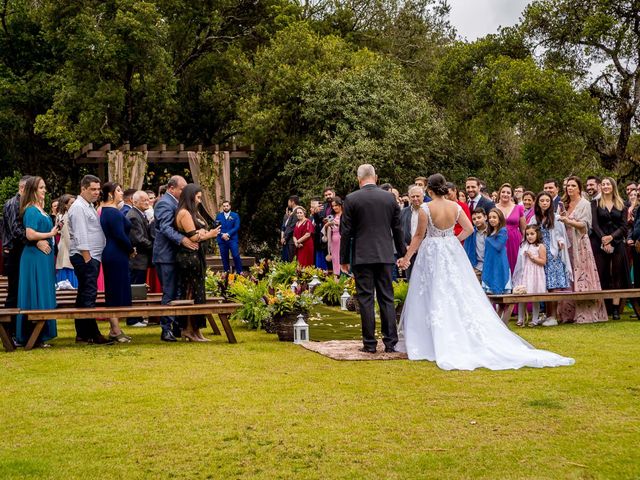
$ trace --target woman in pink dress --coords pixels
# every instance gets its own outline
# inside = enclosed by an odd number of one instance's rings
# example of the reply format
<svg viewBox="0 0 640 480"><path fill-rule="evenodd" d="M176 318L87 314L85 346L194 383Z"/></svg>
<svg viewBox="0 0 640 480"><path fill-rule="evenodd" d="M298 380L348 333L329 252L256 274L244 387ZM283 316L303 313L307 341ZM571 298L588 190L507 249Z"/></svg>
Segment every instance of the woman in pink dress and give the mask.
<svg viewBox="0 0 640 480"><path fill-rule="evenodd" d="M297 206L292 214L296 215L297 221L294 228L293 237L294 244L296 251L296 257L300 266L314 266L314 240L313 236L315 232L315 228L311 221L306 216L306 211L303 207Z"/></svg>
<svg viewBox="0 0 640 480"><path fill-rule="evenodd" d="M340 232L340 220L342 212L342 207L343 203L340 197L337 196L333 198L332 207L334 214L332 219L326 224L329 252L331 258L333 274L337 279L340 275L340 241L341 237Z"/></svg>
<svg viewBox="0 0 640 480"><path fill-rule="evenodd" d="M565 224L567 234L570 244L568 249L573 269L573 288L574 292L601 290L601 286L589 237L589 232L592 222L592 213L591 204L581 196L582 190L582 183L579 177L571 176L567 179L566 195L563 200L566 211L561 211L559 220ZM574 302L570 300L559 302L558 311L559 319L564 323L590 323L607 321L608 317L603 300Z"/></svg>
<svg viewBox="0 0 640 480"><path fill-rule="evenodd" d="M499 202L495 205L505 216L508 237L506 247L509 266L512 274L515 268L526 225L523 206L515 203L513 199L513 187L508 183L504 183L499 190Z"/></svg>

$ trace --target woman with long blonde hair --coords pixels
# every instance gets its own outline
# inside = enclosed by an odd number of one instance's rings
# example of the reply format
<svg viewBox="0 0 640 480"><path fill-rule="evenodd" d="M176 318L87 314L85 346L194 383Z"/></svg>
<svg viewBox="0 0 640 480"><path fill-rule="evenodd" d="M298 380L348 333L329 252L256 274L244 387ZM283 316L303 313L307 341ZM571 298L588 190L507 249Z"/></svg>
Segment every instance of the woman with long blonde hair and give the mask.
<svg viewBox="0 0 640 480"><path fill-rule="evenodd" d="M54 238L59 232L60 224L53 225L52 219L45 210L46 185L42 177L36 176L27 180L20 202L20 213L25 230L26 236L30 243L26 245L21 256L17 307L22 310L45 309L52 309L56 307L54 251ZM46 322L36 342L36 346L46 347L50 346L47 341L57 336L57 322L53 319ZM25 346L31 335L33 328L32 324L18 315L16 327L16 341Z"/></svg>
<svg viewBox="0 0 640 480"><path fill-rule="evenodd" d="M627 234L627 209L618 191L616 181L610 177L604 177L601 183L601 198L592 202L593 237L598 248L594 248L594 255L602 289L623 289L630 288L629 264L625 247L625 242ZM614 320L620 318L619 304L621 299L612 300L612 316Z"/></svg>

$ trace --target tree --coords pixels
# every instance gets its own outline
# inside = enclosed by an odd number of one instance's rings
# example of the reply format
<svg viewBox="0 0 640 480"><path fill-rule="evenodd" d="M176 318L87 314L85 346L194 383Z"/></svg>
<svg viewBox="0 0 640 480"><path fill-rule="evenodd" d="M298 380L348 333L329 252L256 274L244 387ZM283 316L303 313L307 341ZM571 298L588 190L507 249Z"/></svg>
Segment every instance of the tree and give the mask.
<svg viewBox="0 0 640 480"><path fill-rule="evenodd" d="M523 28L531 40L544 49L547 60L557 66L562 66L574 72L580 79L585 79L590 70L605 64L601 72L588 88L591 94L598 99L604 119L609 121L617 136L614 148L605 142L600 142L598 148L604 167L617 170L623 162L631 161L640 168L640 159L629 155L628 146L636 120L640 100L640 3L634 0L536 0L525 9Z"/></svg>

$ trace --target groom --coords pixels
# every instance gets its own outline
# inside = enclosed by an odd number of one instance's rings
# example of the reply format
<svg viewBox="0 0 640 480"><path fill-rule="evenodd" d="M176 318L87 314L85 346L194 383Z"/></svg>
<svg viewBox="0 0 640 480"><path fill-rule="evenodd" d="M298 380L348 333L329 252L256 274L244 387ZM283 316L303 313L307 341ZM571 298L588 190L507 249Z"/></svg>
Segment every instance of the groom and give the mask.
<svg viewBox="0 0 640 480"><path fill-rule="evenodd" d="M354 275L361 316L363 341L363 352L376 353L377 341L375 335L374 288L378 299L385 352L393 352L398 339L395 317L392 277L394 262L394 244L399 257L405 256L406 248L403 241L403 234L399 207L393 195L377 187L377 177L373 166L368 164L358 166L357 175L360 189L348 195L344 201L340 225L341 240L340 245L341 271L348 274L350 265Z"/></svg>

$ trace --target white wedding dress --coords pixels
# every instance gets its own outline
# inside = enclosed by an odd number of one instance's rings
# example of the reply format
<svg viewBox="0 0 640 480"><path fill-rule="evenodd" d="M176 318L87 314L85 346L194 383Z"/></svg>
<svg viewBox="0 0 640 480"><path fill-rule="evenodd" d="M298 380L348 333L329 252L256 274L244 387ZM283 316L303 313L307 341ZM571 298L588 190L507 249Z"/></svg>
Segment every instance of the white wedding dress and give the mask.
<svg viewBox="0 0 640 480"><path fill-rule="evenodd" d="M483 367L493 370L516 369L526 366L533 367L550 367L574 364L574 360L548 351L536 349L506 327L497 314L483 291L463 248L453 232L454 225L444 231L433 225L428 205L423 205L428 221L426 236L417 253L401 318L400 339L396 349L407 353L410 360L433 360L440 368L446 370L471 370ZM461 210L458 205L458 217Z"/></svg>

